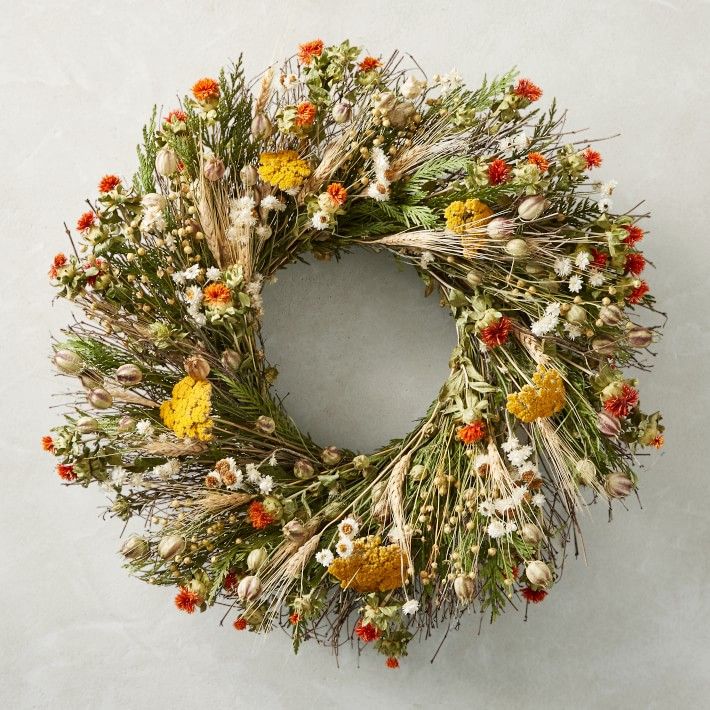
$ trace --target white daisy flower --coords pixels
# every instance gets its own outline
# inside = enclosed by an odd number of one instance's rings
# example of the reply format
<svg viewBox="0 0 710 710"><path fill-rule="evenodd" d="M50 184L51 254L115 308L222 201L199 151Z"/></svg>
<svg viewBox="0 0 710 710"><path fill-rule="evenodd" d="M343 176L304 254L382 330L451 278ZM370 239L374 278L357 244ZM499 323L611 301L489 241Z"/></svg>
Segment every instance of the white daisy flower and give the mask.
<svg viewBox="0 0 710 710"><path fill-rule="evenodd" d="M184 297L186 302L191 305L196 306L202 303L203 297L203 293L201 288L197 286L193 285L187 288L184 293Z"/></svg>
<svg viewBox="0 0 710 710"><path fill-rule="evenodd" d="M478 512L482 515L486 517L490 517L495 511L495 504L489 500L485 500L480 502L478 506Z"/></svg>
<svg viewBox="0 0 710 710"><path fill-rule="evenodd" d="M274 485L273 477L269 475L264 475L260 480L258 485L260 493L267 495L271 493L273 489Z"/></svg>
<svg viewBox="0 0 710 710"><path fill-rule="evenodd" d="M507 453L511 451L520 447L519 441L516 437L511 435L506 442L501 445L502 450Z"/></svg>
<svg viewBox="0 0 710 710"><path fill-rule="evenodd" d="M322 549L316 553L315 558L317 562L325 567L329 567L334 560L334 556L332 552L328 549Z"/></svg>
<svg viewBox="0 0 710 710"><path fill-rule="evenodd" d="M199 264L193 264L183 272L184 278L187 280L194 280L199 274L200 268Z"/></svg>
<svg viewBox="0 0 710 710"><path fill-rule="evenodd" d="M576 274L569 278L568 286L568 290L573 293L578 293L582 290L583 284L582 278Z"/></svg>
<svg viewBox="0 0 710 710"><path fill-rule="evenodd" d="M493 520L487 527L487 533L492 539L496 539L501 537L506 534L505 525L501 521L497 520Z"/></svg>
<svg viewBox="0 0 710 710"><path fill-rule="evenodd" d="M390 196L389 187L381 181L370 183L367 190L367 196L377 201L388 201Z"/></svg>
<svg viewBox="0 0 710 710"><path fill-rule="evenodd" d="M539 337L555 330L559 322L560 304L555 302L549 304L546 308L543 317L531 324L531 330L533 334Z"/></svg>
<svg viewBox="0 0 710 710"><path fill-rule="evenodd" d="M190 314L195 322L198 326L202 326L206 325L207 320L205 314L197 312L191 312Z"/></svg>
<svg viewBox="0 0 710 710"><path fill-rule="evenodd" d="M164 239L165 244L170 251L174 251L177 243L176 239L173 235L169 234Z"/></svg>
<svg viewBox="0 0 710 710"><path fill-rule="evenodd" d="M121 486L126 480L129 474L129 472L123 467L118 466L111 469L111 481L114 485Z"/></svg>
<svg viewBox="0 0 710 710"><path fill-rule="evenodd" d="M277 458L275 453L272 453L268 461L268 465L274 467L277 465Z"/></svg>
<svg viewBox="0 0 710 710"><path fill-rule="evenodd" d="M561 277L564 278L568 276L572 273L572 263L570 259L566 257L558 257L553 264L553 268L556 274Z"/></svg>
<svg viewBox="0 0 710 710"><path fill-rule="evenodd" d="M402 605L401 609L403 614L408 615L412 615L416 613L419 609L419 600L412 599L407 601Z"/></svg>
<svg viewBox="0 0 710 710"><path fill-rule="evenodd" d="M538 507L540 507L544 506L545 502L545 498L543 494L539 493L536 493L532 498L532 504Z"/></svg>
<svg viewBox="0 0 710 710"><path fill-rule="evenodd" d="M564 329L569 339L575 340L581 336L583 331L579 325L571 323L565 322Z"/></svg>
<svg viewBox="0 0 710 710"><path fill-rule="evenodd" d="M349 538L356 536L359 530L359 524L357 520L352 517L346 517L340 522L338 526L338 530L341 536Z"/></svg>
<svg viewBox="0 0 710 710"><path fill-rule="evenodd" d="M514 507L514 503L512 497L506 496L507 497L500 498L495 501L494 506L497 513L503 513L513 507Z"/></svg>
<svg viewBox="0 0 710 710"><path fill-rule="evenodd" d="M258 237L265 240L272 236L272 229L269 225L265 225L261 224L255 230Z"/></svg>
<svg viewBox="0 0 710 710"><path fill-rule="evenodd" d="M172 279L176 285L184 285L186 282L186 278L184 272L179 271L172 274Z"/></svg>
<svg viewBox="0 0 710 710"><path fill-rule="evenodd" d="M422 252L420 259L420 267L425 270L428 269L429 265L435 260L434 254L430 251L427 250Z"/></svg>
<svg viewBox="0 0 710 710"><path fill-rule="evenodd" d="M591 261L591 256L589 252L585 251L581 251L576 255L575 259L575 263L578 268L582 270L586 270L589 265Z"/></svg>
<svg viewBox="0 0 710 710"><path fill-rule="evenodd" d="M513 521L510 521L505 523L504 529L506 534L510 534L516 531L518 528L517 524Z"/></svg>
<svg viewBox="0 0 710 710"><path fill-rule="evenodd" d="M286 208L286 204L273 195L268 195L261 199L260 204L261 208L267 211L272 211L283 212Z"/></svg>
<svg viewBox="0 0 710 710"><path fill-rule="evenodd" d="M336 551L339 557L344 558L348 558L352 553L354 548L352 540L346 537L341 537L338 541L336 545Z"/></svg>
<svg viewBox="0 0 710 710"><path fill-rule="evenodd" d="M507 453L507 457L511 464L516 467L519 468L526 464L532 453L532 447L529 445L525 445L512 450Z"/></svg>
<svg viewBox="0 0 710 710"><path fill-rule="evenodd" d="M138 421L135 427L136 432L141 436L149 437L153 435L154 431L152 422L146 418L142 420Z"/></svg>
<svg viewBox="0 0 710 710"><path fill-rule="evenodd" d="M599 270L591 270L588 277L589 283L592 287L597 288L602 286L605 280L603 275Z"/></svg>
<svg viewBox="0 0 710 710"><path fill-rule="evenodd" d="M330 216L325 212L319 209L313 216L311 222L312 226L317 230L323 230L327 228L330 224Z"/></svg>
<svg viewBox="0 0 710 710"><path fill-rule="evenodd" d="M512 143L514 147L520 150L523 150L528 147L529 143L529 139L525 132L520 132L514 136L512 140Z"/></svg>
<svg viewBox="0 0 710 710"><path fill-rule="evenodd" d="M595 184L597 190L601 195L610 196L618 185L618 182L615 180L609 180L609 181Z"/></svg>
<svg viewBox="0 0 710 710"><path fill-rule="evenodd" d="M216 267L209 267L206 271L206 276L207 280L212 281L218 281L220 277L221 273L220 269Z"/></svg>
<svg viewBox="0 0 710 710"><path fill-rule="evenodd" d="M517 507L522 502L527 492L527 486L517 486L512 489L511 496L513 502Z"/></svg>
<svg viewBox="0 0 710 710"><path fill-rule="evenodd" d="M253 210L256 204L254 198L249 195L244 195L244 196L230 200L230 211L237 212L249 211Z"/></svg>
<svg viewBox="0 0 710 710"><path fill-rule="evenodd" d="M258 486L261 480L261 475L257 467L252 463L247 463L246 466L246 471L247 479L250 484Z"/></svg>

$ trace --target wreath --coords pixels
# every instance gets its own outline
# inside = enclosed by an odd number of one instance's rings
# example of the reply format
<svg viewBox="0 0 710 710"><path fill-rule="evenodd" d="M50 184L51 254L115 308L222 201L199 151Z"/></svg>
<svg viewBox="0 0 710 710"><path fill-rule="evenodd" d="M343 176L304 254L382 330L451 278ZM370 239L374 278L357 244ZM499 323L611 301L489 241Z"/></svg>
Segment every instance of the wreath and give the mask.
<svg viewBox="0 0 710 710"><path fill-rule="evenodd" d="M580 512L599 499L610 506L638 489L634 464L640 448L663 446L661 415L641 412L637 385L627 368L645 368L642 358L663 322L643 279L641 214L612 211L613 182L590 179L603 160L592 144L569 131L555 105L538 110L541 88L513 72L469 90L455 72L429 77L399 53L387 59L364 55L347 41L330 47L317 40L300 45L296 57L248 82L241 60L218 76L197 81L178 108L147 122L133 181L106 174L76 225L71 254L55 256L49 275L58 292L84 312L53 344L53 363L77 384L63 420L42 443L58 459L57 474L68 486L98 484L109 495L108 513L127 522L121 553L130 572L152 584L176 587L175 606L184 613L219 605L234 629L264 632L280 625L292 636L294 651L309 637L331 644L373 645L396 668L410 641L472 610L495 618L507 607L541 603L549 593L571 545L578 551ZM436 293L453 318L457 340L440 393L413 431L368 455L317 443L298 428L270 388L279 374L269 363L260 338L263 285L305 254L329 260L357 246L383 251L417 270L428 295ZM655 325L639 324L641 308L656 314Z"/></svg>

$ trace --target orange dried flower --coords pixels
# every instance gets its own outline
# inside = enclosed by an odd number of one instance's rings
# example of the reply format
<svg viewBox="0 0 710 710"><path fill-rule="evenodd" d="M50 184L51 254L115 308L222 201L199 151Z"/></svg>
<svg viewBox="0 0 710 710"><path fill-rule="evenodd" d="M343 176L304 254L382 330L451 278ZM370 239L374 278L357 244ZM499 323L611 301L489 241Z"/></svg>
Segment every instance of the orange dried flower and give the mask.
<svg viewBox="0 0 710 710"><path fill-rule="evenodd" d="M179 591L174 600L176 607L180 610L190 614L194 613L195 609L202 604L203 601L201 597L187 587L180 587Z"/></svg>
<svg viewBox="0 0 710 710"><path fill-rule="evenodd" d="M633 246L642 240L644 235L644 231L636 225L626 225L623 227L627 232L627 236L622 239L624 243L630 246Z"/></svg>
<svg viewBox="0 0 710 710"><path fill-rule="evenodd" d="M321 39L317 39L299 45L298 58L299 62L304 65L309 65L314 57L319 57L322 53L325 45Z"/></svg>
<svg viewBox="0 0 710 710"><path fill-rule="evenodd" d="M238 617L233 623L233 627L238 631L243 631L247 626L247 622L245 618L243 617Z"/></svg>
<svg viewBox="0 0 710 710"><path fill-rule="evenodd" d="M186 113L178 109L170 111L164 119L164 124L169 124L181 122L186 122L188 117Z"/></svg>
<svg viewBox="0 0 710 710"><path fill-rule="evenodd" d="M399 666L399 661L394 657L388 657L386 660L386 666L391 669L397 669Z"/></svg>
<svg viewBox="0 0 710 710"><path fill-rule="evenodd" d="M512 328L512 321L508 318L504 316L498 320L480 331L479 336L488 348L493 348L502 345L507 341L510 332Z"/></svg>
<svg viewBox="0 0 710 710"><path fill-rule="evenodd" d="M100 181L98 186L99 192L103 193L107 193L111 191L117 187L121 182L120 178L115 175L105 175Z"/></svg>
<svg viewBox="0 0 710 710"><path fill-rule="evenodd" d="M663 447L664 443L664 435L660 434L653 438L650 445L657 449L659 449Z"/></svg>
<svg viewBox="0 0 710 710"><path fill-rule="evenodd" d="M192 92L197 101L204 104L215 102L220 98L220 88L218 82L211 78L206 77L196 81L192 88Z"/></svg>
<svg viewBox="0 0 710 710"><path fill-rule="evenodd" d="M365 56L358 66L360 71L363 72L367 72L372 71L382 66L382 62L378 58L371 56Z"/></svg>
<svg viewBox="0 0 710 710"><path fill-rule="evenodd" d="M541 88L528 79L520 79L513 90L513 93L517 96L524 98L531 102L537 101L542 96L542 92Z"/></svg>
<svg viewBox="0 0 710 710"><path fill-rule="evenodd" d="M262 529L267 527L274 522L274 518L271 517L263 505L260 501L253 501L248 508L248 515L252 526L256 529Z"/></svg>
<svg viewBox="0 0 710 710"><path fill-rule="evenodd" d="M300 102L297 107L297 111L295 121L296 126L301 127L308 127L314 124L317 111L315 105L309 102Z"/></svg>
<svg viewBox="0 0 710 710"><path fill-rule="evenodd" d="M73 464L58 464L56 468L57 473L62 480L70 482L76 480L77 476L74 472L74 468Z"/></svg>
<svg viewBox="0 0 710 710"><path fill-rule="evenodd" d="M538 168L542 174L547 171L549 167L549 161L545 157L545 156L538 152L531 152L528 156L528 162L538 167Z"/></svg>
<svg viewBox="0 0 710 710"><path fill-rule="evenodd" d="M297 625L300 621L300 615L297 613L292 613L289 617L289 622L293 625Z"/></svg>
<svg viewBox="0 0 710 710"><path fill-rule="evenodd" d="M94 226L95 222L95 214L91 211L87 211L81 215L77 221L76 227L79 232L84 233Z"/></svg>
<svg viewBox="0 0 710 710"><path fill-rule="evenodd" d="M339 206L341 206L346 202L348 194L346 190L341 183L332 183L327 187L326 191L334 203L335 203Z"/></svg>
<svg viewBox="0 0 710 710"><path fill-rule="evenodd" d="M597 151L590 148L587 148L582 154L586 162L587 169L595 168L601 166L602 162L601 154Z"/></svg>
<svg viewBox="0 0 710 710"><path fill-rule="evenodd" d="M203 293L203 297L205 304L209 307L226 307L232 305L232 296L231 291L228 286L222 283L211 283L204 288Z"/></svg>
<svg viewBox="0 0 710 710"><path fill-rule="evenodd" d="M54 454L55 450L53 439L51 436L47 435L42 437L41 442L43 450L52 454Z"/></svg>
<svg viewBox="0 0 710 710"><path fill-rule="evenodd" d="M380 632L378 628L371 623L363 624L360 618L355 625L354 632L364 643L369 643L380 638Z"/></svg>
<svg viewBox="0 0 710 710"><path fill-rule="evenodd" d="M461 427L457 431L457 438L465 444L470 445L479 441L485 436L486 432L485 422L480 419Z"/></svg>
<svg viewBox="0 0 710 710"><path fill-rule="evenodd" d="M62 253L57 253L54 258L48 273L51 278L56 278L58 274L59 269L66 265L67 261L66 255Z"/></svg>
<svg viewBox="0 0 710 710"><path fill-rule="evenodd" d="M509 165L503 159L495 159L488 165L488 178L491 185L497 185L505 182L508 178L510 171Z"/></svg>

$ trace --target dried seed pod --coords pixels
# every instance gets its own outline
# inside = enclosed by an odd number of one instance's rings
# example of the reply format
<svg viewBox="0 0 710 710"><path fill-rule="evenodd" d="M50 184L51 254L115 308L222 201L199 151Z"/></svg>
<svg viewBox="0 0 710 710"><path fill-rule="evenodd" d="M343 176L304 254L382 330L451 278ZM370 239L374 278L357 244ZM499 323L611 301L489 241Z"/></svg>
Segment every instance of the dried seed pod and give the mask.
<svg viewBox="0 0 710 710"><path fill-rule="evenodd" d="M645 348L652 344L653 340L653 331L645 327L634 325L628 333L627 338L630 345L635 348Z"/></svg>
<svg viewBox="0 0 710 710"><path fill-rule="evenodd" d="M86 416L77 420L76 425L77 431L82 434L87 434L95 432L99 429L99 424L98 420L92 417Z"/></svg>
<svg viewBox="0 0 710 710"><path fill-rule="evenodd" d="M222 353L221 358L221 362L224 368L229 370L236 371L239 367L241 363L242 359L240 355L235 350L227 349Z"/></svg>
<svg viewBox="0 0 710 710"><path fill-rule="evenodd" d="M611 497L618 498L622 498L628 496L634 489L634 484L625 474L616 472L609 474L606 478L604 486L606 491Z"/></svg>
<svg viewBox="0 0 710 710"><path fill-rule="evenodd" d="M269 435L274 433L276 426L274 420L270 417L263 415L256 420L256 429L263 433Z"/></svg>
<svg viewBox="0 0 710 710"><path fill-rule="evenodd" d="M210 372L210 365L204 357L197 355L188 357L184 362L184 368L187 374L197 380L206 380Z"/></svg>
<svg viewBox="0 0 710 710"><path fill-rule="evenodd" d="M506 253L516 258L524 258L528 256L530 252L527 242L524 239L516 238L507 242L505 249Z"/></svg>
<svg viewBox="0 0 710 710"><path fill-rule="evenodd" d="M56 351L53 357L53 362L58 369L65 374L76 375L84 368L84 363L80 356L72 350L65 349L61 349Z"/></svg>
<svg viewBox="0 0 710 710"><path fill-rule="evenodd" d="M540 195L535 195L524 198L520 203L518 207L518 214L521 219L527 221L534 220L540 217L543 213L546 206L546 200L544 196Z"/></svg>
<svg viewBox="0 0 710 710"><path fill-rule="evenodd" d="M255 140L265 140L271 136L273 129L271 122L264 113L258 113L253 119L251 123L251 134Z"/></svg>
<svg viewBox="0 0 710 710"><path fill-rule="evenodd" d="M522 527L520 533L524 541L531 544L538 544L544 537L541 529L536 525L532 523L525 523Z"/></svg>
<svg viewBox="0 0 710 710"><path fill-rule="evenodd" d="M527 563L525 572L528 579L531 583L537 586L546 587L552 582L552 573L548 565L544 562L540 560L536 560Z"/></svg>
<svg viewBox="0 0 710 710"><path fill-rule="evenodd" d="M250 571L257 571L264 563L268 557L268 553L265 547L251 549L247 557L247 566Z"/></svg>
<svg viewBox="0 0 710 710"><path fill-rule="evenodd" d="M165 144L158 152L155 159L156 172L163 177L167 177L174 174L178 168L178 159L174 150Z"/></svg>
<svg viewBox="0 0 710 710"><path fill-rule="evenodd" d="M310 462L305 459L298 459L294 464L293 471L296 478L303 479L309 479L315 475L315 470L313 466Z"/></svg>
<svg viewBox="0 0 710 710"><path fill-rule="evenodd" d="M321 451L321 458L324 463L329 466L334 466L338 464L342 460L343 454L341 450L334 446L330 446Z"/></svg>
<svg viewBox="0 0 710 710"><path fill-rule="evenodd" d="M149 545L145 539L137 535L133 535L126 540L125 540L120 549L120 553L126 558L132 560L136 560L146 556L149 550Z"/></svg>
<svg viewBox="0 0 710 710"><path fill-rule="evenodd" d="M237 591L240 600L250 602L256 600L262 592L262 586L259 577L254 575L250 575L243 578L238 584Z"/></svg>
<svg viewBox="0 0 710 710"><path fill-rule="evenodd" d="M617 305L612 304L601 307L599 314L599 318L605 325L616 325L626 318L625 317L623 312Z"/></svg>
<svg viewBox="0 0 710 710"><path fill-rule="evenodd" d="M615 416L603 410L598 413L598 426L600 431L605 435L614 438L618 436L621 431L621 424L619 419Z"/></svg>
<svg viewBox="0 0 710 710"><path fill-rule="evenodd" d="M251 165L246 165L241 168L240 173L240 178L245 187L250 187L256 185L259 179L258 171L255 166Z"/></svg>
<svg viewBox="0 0 710 710"><path fill-rule="evenodd" d="M172 559L177 555L182 553L186 546L185 538L180 535L174 534L163 537L158 544L157 552L162 559Z"/></svg>
<svg viewBox="0 0 710 710"><path fill-rule="evenodd" d="M134 364L125 364L116 369L115 378L122 386L133 386L138 384L142 381L143 375L141 369Z"/></svg>
<svg viewBox="0 0 710 710"><path fill-rule="evenodd" d="M225 170L224 162L216 156L212 155L205 160L203 167L203 174L206 179L212 182L215 182L219 180L224 176Z"/></svg>
<svg viewBox="0 0 710 710"><path fill-rule="evenodd" d="M292 542L302 543L308 534L306 529L302 523L298 520L291 520L283 526L282 531L286 539Z"/></svg>
<svg viewBox="0 0 710 710"><path fill-rule="evenodd" d="M96 388L91 390L88 396L88 400L91 405L92 406L97 409L106 409L112 406L113 402L113 398L109 392L103 388Z"/></svg>
<svg viewBox="0 0 710 710"><path fill-rule="evenodd" d="M475 594L475 581L468 576L458 575L454 581L454 591L459 601L464 604L469 603L473 598Z"/></svg>
<svg viewBox="0 0 710 710"><path fill-rule="evenodd" d="M125 415L118 421L118 433L126 433L132 431L136 425L136 421L131 416Z"/></svg>

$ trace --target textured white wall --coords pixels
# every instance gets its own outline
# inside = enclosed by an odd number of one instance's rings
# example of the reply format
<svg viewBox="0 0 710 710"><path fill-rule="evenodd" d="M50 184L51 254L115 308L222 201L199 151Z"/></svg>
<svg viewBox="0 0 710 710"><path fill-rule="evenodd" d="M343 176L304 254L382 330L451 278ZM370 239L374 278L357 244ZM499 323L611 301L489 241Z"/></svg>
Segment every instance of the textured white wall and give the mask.
<svg viewBox="0 0 710 710"><path fill-rule="evenodd" d="M72 1L23 3L2 0L0 31L0 240L0 328L1 572L0 708L161 708L165 707L372 708L478 707L579 708L707 707L710 660L709 534L706 453L710 340L706 284L710 251L707 234L709 8L705 2L612 0L592 2L377 1L223 2ZM644 197L654 217L645 252L660 268L649 276L654 291L671 316L654 374L642 376L644 405L663 408L669 428L666 451L642 478L643 511L632 501L609 526L601 506L585 525L589 565L571 559L561 583L525 623L514 611L477 637L474 621L451 637L433 665L428 664L436 643L416 647L398 672L385 672L380 657L343 652L339 669L327 650L307 645L296 659L280 632L265 640L218 626L219 612L193 617L173 613L170 591L148 587L126 576L115 553L120 525L99 520L100 492L61 489L37 440L58 419L46 406L61 386L49 373L48 338L69 316L63 305L51 309L45 275L50 255L65 247L61 223L75 218L104 172L132 173L138 131L154 100L170 108L176 94L244 49L252 74L314 35L335 42L347 36L373 53L408 50L432 73L456 66L469 82L516 65L570 109L569 126L592 128L591 135L624 134L604 147L603 177L620 180L616 203L625 207ZM292 269L268 295L267 336L295 415L319 437L366 447L405 430L438 387L450 343L449 324L433 303L424 301L412 274L398 275L385 257L353 256L342 264ZM311 308L297 317L284 313L294 302Z"/></svg>

